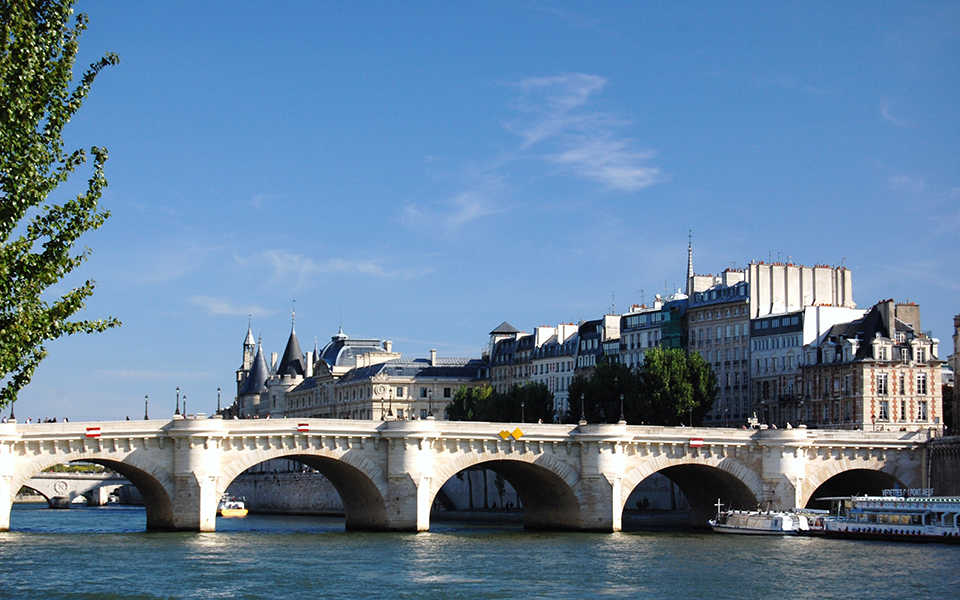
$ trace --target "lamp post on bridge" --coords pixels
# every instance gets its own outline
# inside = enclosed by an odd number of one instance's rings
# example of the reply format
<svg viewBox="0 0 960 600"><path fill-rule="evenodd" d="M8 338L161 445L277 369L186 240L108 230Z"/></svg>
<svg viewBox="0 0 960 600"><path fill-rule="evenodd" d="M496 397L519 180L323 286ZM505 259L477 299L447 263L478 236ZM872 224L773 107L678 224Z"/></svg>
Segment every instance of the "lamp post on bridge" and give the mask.
<svg viewBox="0 0 960 600"><path fill-rule="evenodd" d="M525 422L525 401L521 401L521 422Z"/></svg>
<svg viewBox="0 0 960 600"><path fill-rule="evenodd" d="M428 418L433 417L433 406L432 402L433 396L433 391L432 387L428 389Z"/></svg>
<svg viewBox="0 0 960 600"><path fill-rule="evenodd" d="M626 424L626 422L624 412L624 395L620 393L620 415L619 424Z"/></svg>
<svg viewBox="0 0 960 600"><path fill-rule="evenodd" d="M177 416L181 415L180 410L180 390L179 385L176 389L176 407L174 415Z"/></svg>
<svg viewBox="0 0 960 600"><path fill-rule="evenodd" d="M582 392L580 396L581 402L581 413L580 420L579 424L584 425L587 423L585 416L585 396Z"/></svg>
<svg viewBox="0 0 960 600"><path fill-rule="evenodd" d="M15 400L11 402L11 407L9 421L14 422L16 422L15 411Z"/></svg>
<svg viewBox="0 0 960 600"><path fill-rule="evenodd" d="M183 418L186 419L188 414L187 411L187 398L185 394L183 396Z"/></svg>
<svg viewBox="0 0 960 600"><path fill-rule="evenodd" d="M149 420L148 411L148 395L145 395L145 407L144 420Z"/></svg>
<svg viewBox="0 0 960 600"><path fill-rule="evenodd" d="M221 410L221 389L219 386L217 389L217 414L220 414Z"/></svg>

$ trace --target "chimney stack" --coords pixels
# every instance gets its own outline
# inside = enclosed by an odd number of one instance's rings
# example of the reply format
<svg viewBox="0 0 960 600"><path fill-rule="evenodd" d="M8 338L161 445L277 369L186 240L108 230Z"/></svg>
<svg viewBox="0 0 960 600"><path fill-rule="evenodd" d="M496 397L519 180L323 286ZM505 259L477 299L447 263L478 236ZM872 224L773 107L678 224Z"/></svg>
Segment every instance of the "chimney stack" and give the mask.
<svg viewBox="0 0 960 600"><path fill-rule="evenodd" d="M430 354L430 362L431 366L436 366L437 354L437 353L436 349L431 349Z"/></svg>

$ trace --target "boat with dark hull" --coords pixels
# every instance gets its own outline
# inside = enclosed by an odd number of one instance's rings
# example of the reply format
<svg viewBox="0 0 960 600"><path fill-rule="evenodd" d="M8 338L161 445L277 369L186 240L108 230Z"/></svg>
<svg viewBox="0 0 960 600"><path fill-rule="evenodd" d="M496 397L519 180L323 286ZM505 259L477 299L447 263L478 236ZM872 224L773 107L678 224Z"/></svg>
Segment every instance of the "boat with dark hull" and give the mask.
<svg viewBox="0 0 960 600"><path fill-rule="evenodd" d="M883 496L855 496L839 498L830 498L838 508L837 516L826 519L824 523L824 535L835 538L919 542L936 542L960 544L960 497L937 497L932 495L932 490L895 490L883 490Z"/></svg>

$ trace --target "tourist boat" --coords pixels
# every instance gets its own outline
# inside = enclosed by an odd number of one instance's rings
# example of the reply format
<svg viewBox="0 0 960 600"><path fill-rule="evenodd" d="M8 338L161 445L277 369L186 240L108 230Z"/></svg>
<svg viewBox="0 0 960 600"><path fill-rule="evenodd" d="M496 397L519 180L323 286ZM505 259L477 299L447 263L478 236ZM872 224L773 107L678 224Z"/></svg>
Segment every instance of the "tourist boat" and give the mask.
<svg viewBox="0 0 960 600"><path fill-rule="evenodd" d="M753 510L749 511L735 510L723 511L719 510L722 505L717 501L718 512L716 517L708 522L714 531L722 533L729 533L753 535L795 535L801 531L805 532L809 529L807 516L793 511L772 511Z"/></svg>
<svg viewBox="0 0 960 600"><path fill-rule="evenodd" d="M838 516L825 520L825 533L828 537L898 541L960 543L960 497L935 497L929 489L915 490L884 490L881 496L855 496L839 498L830 498L838 508Z"/></svg>
<svg viewBox="0 0 960 600"><path fill-rule="evenodd" d="M223 517L243 517L247 515L248 511L245 507L245 503L241 500L230 498L223 498L218 506L217 515Z"/></svg>

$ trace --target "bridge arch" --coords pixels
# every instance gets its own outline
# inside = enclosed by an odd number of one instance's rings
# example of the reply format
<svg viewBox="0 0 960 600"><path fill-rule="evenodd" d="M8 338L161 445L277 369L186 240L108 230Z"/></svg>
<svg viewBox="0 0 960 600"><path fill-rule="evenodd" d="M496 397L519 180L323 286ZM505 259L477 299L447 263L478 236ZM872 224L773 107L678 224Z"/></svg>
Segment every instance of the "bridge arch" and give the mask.
<svg viewBox="0 0 960 600"><path fill-rule="evenodd" d="M135 451L130 453L75 451L70 453L46 454L40 456L17 471L11 481L11 489L14 494L35 475L55 465L78 461L101 465L114 471L126 478L139 492L144 502L148 530L172 530L176 528L172 501L173 479L164 467L141 452Z"/></svg>
<svg viewBox="0 0 960 600"><path fill-rule="evenodd" d="M875 457L857 457L834 461L827 461L802 483L801 500L804 506L820 508L829 508L829 506L816 503L818 497L846 496L856 494L878 494L885 488L904 487L908 488L923 487L917 470L898 468L898 462Z"/></svg>
<svg viewBox="0 0 960 600"><path fill-rule="evenodd" d="M481 466L502 476L515 490L523 506L525 529L542 530L581 530L583 521L578 493L580 486L580 477L576 471L563 462L548 454L470 451L456 456L435 470L430 486L428 506L432 505L443 485L458 473L472 467Z"/></svg>
<svg viewBox="0 0 960 600"><path fill-rule="evenodd" d="M644 461L626 473L621 482L619 505L614 507L622 515L632 493L643 480L656 473L660 473L675 483L688 499L691 507L691 527L705 527L707 522L715 513L715 503L718 498L728 507L749 509L756 507L762 495L762 480L757 474L742 463L730 457L709 458L701 456L686 456L674 458L662 456Z"/></svg>
<svg viewBox="0 0 960 600"><path fill-rule="evenodd" d="M275 448L237 456L222 467L218 483L218 495L222 495L233 481L246 470L266 461L275 459L294 460L314 469L329 480L339 495L344 508L347 530L385 530L389 525L386 504L386 476L382 469L356 449L345 450L332 450L327 448L293 449Z"/></svg>

